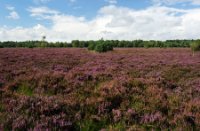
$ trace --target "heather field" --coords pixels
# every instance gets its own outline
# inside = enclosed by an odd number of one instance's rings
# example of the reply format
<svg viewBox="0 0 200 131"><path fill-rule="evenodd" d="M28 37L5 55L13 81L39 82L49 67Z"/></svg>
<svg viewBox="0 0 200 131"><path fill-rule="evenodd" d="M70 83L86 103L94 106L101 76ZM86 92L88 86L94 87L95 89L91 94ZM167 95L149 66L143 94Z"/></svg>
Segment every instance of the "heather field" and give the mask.
<svg viewBox="0 0 200 131"><path fill-rule="evenodd" d="M109 130L166 130L200 130L200 53L198 52L193 56L192 51L188 48L168 48L164 49L158 48L151 48L147 49L143 48L116 48L112 51L104 53L96 53L87 49L71 48L36 48L32 49L20 48L1 48L0 54L0 130L43 130L47 129L54 130L75 130L92 131L100 130L104 131Z"/></svg>

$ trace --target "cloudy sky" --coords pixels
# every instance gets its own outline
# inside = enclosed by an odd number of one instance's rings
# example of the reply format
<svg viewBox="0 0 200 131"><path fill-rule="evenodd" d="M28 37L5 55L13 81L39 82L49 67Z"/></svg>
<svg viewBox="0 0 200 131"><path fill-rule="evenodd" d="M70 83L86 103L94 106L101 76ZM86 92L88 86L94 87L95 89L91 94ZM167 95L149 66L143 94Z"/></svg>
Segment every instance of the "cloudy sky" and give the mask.
<svg viewBox="0 0 200 131"><path fill-rule="evenodd" d="M40 40L44 34L48 41L70 41L75 39L84 40L94 40L102 38L107 39L130 40L138 39L151 40L182 39L196 39L200 38L200 0L0 0L0 41L15 40L13 41L36 40Z"/></svg>

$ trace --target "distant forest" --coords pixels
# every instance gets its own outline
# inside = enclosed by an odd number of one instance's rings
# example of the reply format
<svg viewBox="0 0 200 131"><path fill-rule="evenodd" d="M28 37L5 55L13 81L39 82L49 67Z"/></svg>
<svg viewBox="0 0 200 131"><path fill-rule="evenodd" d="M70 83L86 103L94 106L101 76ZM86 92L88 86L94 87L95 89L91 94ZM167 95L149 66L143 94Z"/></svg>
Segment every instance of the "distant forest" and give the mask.
<svg viewBox="0 0 200 131"><path fill-rule="evenodd" d="M104 40L103 39L94 41L92 40L88 41L84 41L74 40L71 42L70 43L66 42L56 42L38 41L25 41L21 42L9 41L0 42L0 48L13 48L18 47L33 48L37 48L54 47L58 47L62 48L67 47L86 48L90 47L92 45L103 43L107 45L111 45L112 47L129 48L143 48L141 47L147 48L158 47L162 48L173 47L183 47L185 48L190 47L191 43L192 43L198 40L174 40L158 41L152 40L148 41L140 40L127 41L123 40L122 41L116 40Z"/></svg>

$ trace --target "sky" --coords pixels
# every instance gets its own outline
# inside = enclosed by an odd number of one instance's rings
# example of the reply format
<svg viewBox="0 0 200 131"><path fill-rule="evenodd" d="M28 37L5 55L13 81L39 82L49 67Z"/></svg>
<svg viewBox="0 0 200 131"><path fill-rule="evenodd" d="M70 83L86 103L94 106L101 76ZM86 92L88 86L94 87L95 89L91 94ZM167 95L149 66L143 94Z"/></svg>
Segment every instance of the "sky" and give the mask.
<svg viewBox="0 0 200 131"><path fill-rule="evenodd" d="M41 40L42 36L46 36L46 41L60 41L83 40L97 40L101 38L111 40L111 39L118 40L134 40L138 39L147 40L158 40L181 39L200 39L200 0L0 0L0 41L16 41L37 40Z"/></svg>

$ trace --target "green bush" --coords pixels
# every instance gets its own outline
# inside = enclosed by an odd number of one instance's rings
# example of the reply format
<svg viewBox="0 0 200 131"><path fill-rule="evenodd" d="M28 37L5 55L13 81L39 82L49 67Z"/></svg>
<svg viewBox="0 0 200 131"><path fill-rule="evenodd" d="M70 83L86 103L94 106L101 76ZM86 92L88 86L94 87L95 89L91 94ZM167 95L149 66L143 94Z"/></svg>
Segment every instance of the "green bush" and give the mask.
<svg viewBox="0 0 200 131"><path fill-rule="evenodd" d="M97 52L101 52L99 53L103 52L112 51L113 50L113 46L111 44L107 43L100 43L96 44L94 50Z"/></svg>
<svg viewBox="0 0 200 131"><path fill-rule="evenodd" d="M98 52L106 52L106 48L105 44L101 43L99 45L98 43L95 47L95 51Z"/></svg>
<svg viewBox="0 0 200 131"><path fill-rule="evenodd" d="M112 51L113 49L113 48L112 44L108 44L110 43L104 45L106 46L106 51Z"/></svg>
<svg viewBox="0 0 200 131"><path fill-rule="evenodd" d="M200 51L200 40L199 40L195 42L194 41L191 45L191 48L193 52L198 51Z"/></svg>
<svg viewBox="0 0 200 131"><path fill-rule="evenodd" d="M97 52L101 52L99 53L103 52L112 51L113 49L113 45L111 41L108 41L101 40L97 41L89 41L88 44L89 42L88 49L89 50L93 50Z"/></svg>

